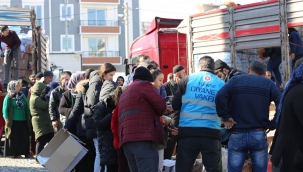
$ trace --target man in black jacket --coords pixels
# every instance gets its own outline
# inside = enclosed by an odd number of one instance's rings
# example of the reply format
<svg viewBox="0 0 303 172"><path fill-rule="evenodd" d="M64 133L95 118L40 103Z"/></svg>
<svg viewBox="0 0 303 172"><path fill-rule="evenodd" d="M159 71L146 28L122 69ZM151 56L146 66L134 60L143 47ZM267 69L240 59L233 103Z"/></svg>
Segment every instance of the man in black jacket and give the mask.
<svg viewBox="0 0 303 172"><path fill-rule="evenodd" d="M62 124L60 120L60 116L58 108L62 97L62 95L66 89L65 87L65 83L69 81L70 77L69 73L64 71L65 72L62 72L60 80L60 85L51 92L49 104L49 112L53 127L55 131L55 132L61 129L62 128Z"/></svg>
<svg viewBox="0 0 303 172"><path fill-rule="evenodd" d="M164 84L165 90L166 90L167 96L174 96L178 89L178 84L180 80L186 76L186 73L184 67L179 65L175 65L173 69L173 79ZM175 136L170 133L169 134L169 139L168 137L167 147L164 151L164 159L171 159L173 153L177 140L177 136ZM172 124L176 127L180 126L179 125L180 111L175 111L171 113L170 116L172 119Z"/></svg>
<svg viewBox="0 0 303 172"><path fill-rule="evenodd" d="M225 76L222 76L218 77L222 79L226 82L234 76L238 75L245 74L245 72L238 70L234 68L229 67L225 62L219 59L215 61L215 71L216 75L218 73Z"/></svg>

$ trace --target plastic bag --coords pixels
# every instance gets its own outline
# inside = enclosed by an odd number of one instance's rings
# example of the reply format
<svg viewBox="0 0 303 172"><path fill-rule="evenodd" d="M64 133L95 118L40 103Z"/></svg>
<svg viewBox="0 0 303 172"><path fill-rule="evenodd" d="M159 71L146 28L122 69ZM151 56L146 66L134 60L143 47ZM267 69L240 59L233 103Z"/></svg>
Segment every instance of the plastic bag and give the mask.
<svg viewBox="0 0 303 172"><path fill-rule="evenodd" d="M228 149L223 147L221 148L222 160L222 172L228 172L228 167L227 169L228 165Z"/></svg>
<svg viewBox="0 0 303 172"><path fill-rule="evenodd" d="M270 159L268 161L268 168L267 172L272 172L272 163Z"/></svg>

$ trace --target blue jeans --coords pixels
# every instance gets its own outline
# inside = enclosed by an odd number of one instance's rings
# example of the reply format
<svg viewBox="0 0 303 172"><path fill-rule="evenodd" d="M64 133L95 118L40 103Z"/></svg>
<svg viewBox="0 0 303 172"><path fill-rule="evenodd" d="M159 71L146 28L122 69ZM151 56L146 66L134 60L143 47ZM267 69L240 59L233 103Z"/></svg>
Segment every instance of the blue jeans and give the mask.
<svg viewBox="0 0 303 172"><path fill-rule="evenodd" d="M280 65L282 61L281 57L275 57L274 59L270 58L267 65L267 69L270 73L271 71L271 74L274 74L276 81L277 83L278 81L278 85L281 85L282 83L282 79L281 74L279 68Z"/></svg>
<svg viewBox="0 0 303 172"><path fill-rule="evenodd" d="M267 139L265 131L259 130L261 131L255 130L254 131L239 133L232 133L229 139L228 146L228 171L235 172L242 172L242 170L246 157L246 156L249 151L250 155L253 169L258 172L267 172L268 156L268 146Z"/></svg>

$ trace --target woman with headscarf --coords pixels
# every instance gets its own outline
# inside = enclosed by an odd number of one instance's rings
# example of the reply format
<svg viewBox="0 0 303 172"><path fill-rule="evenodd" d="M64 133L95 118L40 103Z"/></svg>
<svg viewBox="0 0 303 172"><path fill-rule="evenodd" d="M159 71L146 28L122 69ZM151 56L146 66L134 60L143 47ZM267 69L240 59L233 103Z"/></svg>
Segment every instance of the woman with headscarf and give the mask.
<svg viewBox="0 0 303 172"><path fill-rule="evenodd" d="M13 80L8 83L7 92L8 92L4 100L3 105L3 117L5 121L5 138L6 136L5 143L4 156L12 156L17 159L21 155L25 155L27 158L29 154L29 133L31 130L30 116L29 105L27 100L25 96L20 90L21 87L18 81Z"/></svg>
<svg viewBox="0 0 303 172"><path fill-rule="evenodd" d="M69 116L70 115L74 105L77 94L76 86L80 81L84 79L83 73L82 72L73 73L68 83L67 88L68 90L63 93L61 101L59 107L59 113L64 116L67 120ZM75 129L73 130L69 131L74 134L76 133L76 124L73 128ZM64 126L65 123L65 120L63 118L62 122Z"/></svg>
<svg viewBox="0 0 303 172"><path fill-rule="evenodd" d="M49 102L46 98L46 94L47 94L50 88L45 85L44 83L38 82L31 88L30 107L30 109L32 117L32 122L33 130L35 134L35 138L37 142L36 145L36 152L35 150L36 155L40 153L43 149L46 144L52 139L54 135L54 131L52 126L50 117L48 109L49 107Z"/></svg>
<svg viewBox="0 0 303 172"><path fill-rule="evenodd" d="M303 172L303 105L303 63L294 71L291 78L281 96L281 99L277 109L276 117L276 121L278 125L275 134L271 148L269 154L272 154L271 159L273 166L273 172L291 172Z"/></svg>
<svg viewBox="0 0 303 172"><path fill-rule="evenodd" d="M46 95L47 100L51 99L50 98L51 92L60 85L59 84L58 82L51 82L49 85L50 89L48 93Z"/></svg>

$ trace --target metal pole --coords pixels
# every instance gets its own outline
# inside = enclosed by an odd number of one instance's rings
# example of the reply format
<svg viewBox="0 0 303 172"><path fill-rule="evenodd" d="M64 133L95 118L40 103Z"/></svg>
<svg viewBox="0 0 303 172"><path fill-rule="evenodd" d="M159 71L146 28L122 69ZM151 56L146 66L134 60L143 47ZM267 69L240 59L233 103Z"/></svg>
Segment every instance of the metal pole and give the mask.
<svg viewBox="0 0 303 172"><path fill-rule="evenodd" d="M129 18L128 13L129 8L128 6L128 2L124 2L124 14L125 30L125 52L128 62L128 64L132 64L130 63L129 50L129 29L128 16Z"/></svg>
<svg viewBox="0 0 303 172"><path fill-rule="evenodd" d="M236 64L237 64L236 61L237 56L236 52L235 43L235 30L234 13L234 7L229 7L228 11L229 15L230 28L229 28L230 44L230 54L231 62L231 66L235 68L237 67Z"/></svg>
<svg viewBox="0 0 303 172"><path fill-rule="evenodd" d="M68 28L67 13L67 6L68 0L65 0L65 35L66 41L65 39L66 43L66 51L68 51Z"/></svg>
<svg viewBox="0 0 303 172"><path fill-rule="evenodd" d="M279 7L280 13L279 11L280 21L280 32L281 46L282 64L282 69L283 76L282 80L284 87L286 83L290 78L290 66L289 62L290 62L289 53L289 49L288 30L287 11L287 1L285 0L279 0Z"/></svg>
<svg viewBox="0 0 303 172"><path fill-rule="evenodd" d="M192 17L190 16L188 16L188 26L186 34L187 36L187 56L188 60L187 62L188 70L188 74L191 74L195 72L194 61L193 45L192 38Z"/></svg>

